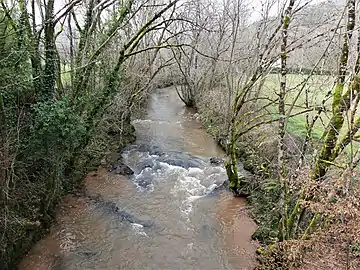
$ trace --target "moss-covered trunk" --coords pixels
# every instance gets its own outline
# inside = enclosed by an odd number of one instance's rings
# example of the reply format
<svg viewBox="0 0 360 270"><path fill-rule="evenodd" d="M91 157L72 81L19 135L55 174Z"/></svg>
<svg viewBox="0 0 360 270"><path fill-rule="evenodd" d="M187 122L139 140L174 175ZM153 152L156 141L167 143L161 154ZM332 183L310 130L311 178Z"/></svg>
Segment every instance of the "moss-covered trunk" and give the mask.
<svg viewBox="0 0 360 270"><path fill-rule="evenodd" d="M23 28L26 32L26 34L30 41L29 47L28 49L30 53L30 59L32 70L32 76L35 92L40 92L43 87L42 81L43 83L43 77L41 73L42 71L41 60L39 48L40 44L40 37L38 32L36 28L35 20L33 20L33 24L32 28L29 20L30 16L27 9L27 2L23 0L19 0L20 19L21 28ZM35 12L35 8L34 3L32 5L33 13Z"/></svg>
<svg viewBox="0 0 360 270"><path fill-rule="evenodd" d="M8 154L7 147L7 136L6 115L5 106L4 104L3 95L0 91L0 188L4 187L5 185L4 186L6 179L6 162ZM0 40L0 69L5 68L3 64L2 65L3 60L6 56L5 55L5 47L6 43L5 38L4 38ZM0 34L3 36L7 35L6 34L7 27L6 25L1 28L3 28ZM2 87L2 80L0 80L0 84ZM0 196L0 200L2 196L2 194L1 193Z"/></svg>
<svg viewBox="0 0 360 270"><path fill-rule="evenodd" d="M337 157L333 155L340 131L344 123L346 111L350 106L350 100L353 95L351 94L352 86L350 85L344 94L345 79L349 55L349 46L355 25L355 0L349 0L347 5L348 9L347 27L347 31L344 38L341 56L339 62L339 68L338 77L334 88L332 108L332 116L324 132L324 141L320 150L316 158L312 176L313 179L320 180L324 177L332 161Z"/></svg>
<svg viewBox="0 0 360 270"><path fill-rule="evenodd" d="M2 95L0 92L0 145L0 186L1 188L6 186L5 184L6 180L7 170L6 165L8 156L7 145L7 136L5 107L4 104ZM0 194L0 199L2 196L2 194Z"/></svg>
<svg viewBox="0 0 360 270"><path fill-rule="evenodd" d="M229 187L230 189L236 196L240 194L241 184L241 179L239 179L237 167L236 145L236 140L235 133L233 130L234 126L233 122L230 128L230 136L227 148L228 161L226 161L224 165L226 170L229 181Z"/></svg>
<svg viewBox="0 0 360 270"><path fill-rule="evenodd" d="M54 34L55 26L53 21L54 11L54 0L49 0L46 5L45 12L45 18L44 35L45 43L44 41L45 59L44 75L42 93L42 98L46 100L54 97L55 84L56 80L56 61L55 38Z"/></svg>
<svg viewBox="0 0 360 270"><path fill-rule="evenodd" d="M291 0L282 18L282 38L280 59L281 61L281 77L279 95L278 93L279 99L278 110L279 114L278 139L278 177L280 184L282 188L281 192L280 205L282 210L281 213L281 219L279 231L279 239L284 240L289 239L289 235L291 230L292 229L288 227L289 223L288 218L289 198L289 186L286 172L285 155L285 141L284 141L286 129L286 113L285 109L286 87L287 65L287 50L288 30L290 23L291 14L293 7L295 3L295 0Z"/></svg>

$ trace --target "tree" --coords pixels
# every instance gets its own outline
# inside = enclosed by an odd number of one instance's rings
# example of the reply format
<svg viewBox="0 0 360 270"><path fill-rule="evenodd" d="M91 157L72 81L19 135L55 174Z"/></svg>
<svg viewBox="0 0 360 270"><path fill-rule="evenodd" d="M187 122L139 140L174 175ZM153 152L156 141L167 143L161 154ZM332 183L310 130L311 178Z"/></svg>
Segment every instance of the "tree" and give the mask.
<svg viewBox="0 0 360 270"><path fill-rule="evenodd" d="M94 154L99 149L97 140L103 139L114 132L100 129L110 118L118 120L106 128L113 129L121 125L118 138L120 146L133 138L133 129L130 124L130 117L133 108L146 92L159 70L168 64L156 61L160 50L167 47L167 29L176 18L174 12L179 0L156 2L148 0L136 1L129 0L123 1L91 1L72 0L56 10L55 0L39 1L19 1L2 1L0 12L0 35L5 38L1 38L0 67L1 76L0 83L0 146L1 150L0 161L1 213L0 224L1 246L1 261L9 268L14 261L38 236L29 232L47 227L53 219L53 210L61 195L71 190L77 182L75 175L81 175L88 169ZM148 69L144 73L151 72L147 80L128 88L135 79L129 71L134 65L136 57L148 54L151 58ZM78 18L82 9L86 9L83 21ZM109 108L123 115L112 117ZM65 44L65 50L60 50L59 39ZM99 156L106 149L100 149Z"/></svg>
<svg viewBox="0 0 360 270"><path fill-rule="evenodd" d="M355 26L355 1L348 1L347 6L347 18L346 33L344 34L340 60L339 61L339 69L335 85L332 96L332 115L323 135L324 141L315 160L313 175L313 179L319 180L323 179L329 167L352 140L359 129L358 120L356 117L357 106L359 102L358 94L359 92L359 66L360 56L357 52L357 58L354 69L354 75L351 75L347 88L345 88L346 78L348 68L348 64L350 56L350 46ZM349 113L350 115L350 128L347 127L345 121ZM341 129L343 128L347 129L346 133L340 138Z"/></svg>

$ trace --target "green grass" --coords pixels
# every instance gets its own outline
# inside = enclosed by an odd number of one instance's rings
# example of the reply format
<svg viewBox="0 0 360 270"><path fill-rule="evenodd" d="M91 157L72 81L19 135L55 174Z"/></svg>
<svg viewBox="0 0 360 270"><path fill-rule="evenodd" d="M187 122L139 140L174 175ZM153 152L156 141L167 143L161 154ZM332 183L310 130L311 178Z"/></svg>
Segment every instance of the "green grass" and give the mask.
<svg viewBox="0 0 360 270"><path fill-rule="evenodd" d="M305 88L299 96L291 113L294 114L303 111L305 107L305 89L307 89L309 105L311 107L321 106L324 98L333 87L335 78L333 76L323 75L313 75L306 84ZM293 74L289 74L287 77L287 87L288 91L286 97L286 110L288 111L300 90L303 86L302 83L307 77L307 75ZM306 135L306 114L302 114L288 119L287 126L287 132L304 139ZM279 90L280 86L280 74L270 74L266 77L261 95L272 99L278 98L276 94ZM321 139L326 126L328 124L331 114L322 113L321 119L318 119L312 130L311 135L315 142ZM272 113L274 117L278 118L279 115L277 114L278 108L276 103L268 109ZM333 99L331 98L326 101L325 106L330 112ZM357 142L353 142L353 151L360 149L360 144ZM315 110L309 113L310 122L313 117L317 115L317 111ZM340 138L348 130L345 124L340 133ZM346 155L350 155L350 144L345 149Z"/></svg>
<svg viewBox="0 0 360 270"><path fill-rule="evenodd" d="M307 79L307 75L293 74L289 74L287 77L287 89L288 89L285 101L286 105L286 111L288 112L292 104L294 104L291 114L295 114L305 110L306 105L306 90L308 93L308 102L310 107L317 107L322 105L322 101L328 92L332 90L334 79L333 77L325 75L313 75L306 84L295 103L294 102L299 92L303 86L303 82ZM261 96L273 99L277 98L276 94L279 90L280 86L280 74L269 74L266 78L261 91ZM287 131L292 134L304 138L306 134L306 114L302 114L288 119ZM325 114L322 114L321 121L318 120L312 131L312 137L317 140L321 139L325 126L328 122L328 119ZM277 104L275 104L269 108L270 112L274 114L274 117L278 117L277 110L278 112ZM310 120L318 114L315 110L309 113L309 118ZM325 104L326 108L330 109L332 100L330 98Z"/></svg>
<svg viewBox="0 0 360 270"><path fill-rule="evenodd" d="M289 118L287 126L287 130L290 134L294 134L302 138L305 138L306 134L306 121L304 117L302 116L295 116L297 117ZM312 138L316 140L320 140L322 136L324 131L324 127L321 125L315 125L312 131Z"/></svg>

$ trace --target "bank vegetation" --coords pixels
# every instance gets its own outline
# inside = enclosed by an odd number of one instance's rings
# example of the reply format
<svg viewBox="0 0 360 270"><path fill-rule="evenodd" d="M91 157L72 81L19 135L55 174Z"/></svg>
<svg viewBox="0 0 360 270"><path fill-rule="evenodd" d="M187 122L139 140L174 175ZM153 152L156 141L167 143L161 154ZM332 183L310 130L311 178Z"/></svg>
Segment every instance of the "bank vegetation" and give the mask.
<svg viewBox="0 0 360 270"><path fill-rule="evenodd" d="M118 149L135 139L131 120L141 109L153 89L175 84L180 99L188 106L197 109L204 125L226 151L228 158L225 165L229 180L229 187L235 196L246 196L251 204L253 217L260 227L253 237L260 241L259 256L259 269L320 269L325 261L329 269L358 269L360 265L359 199L360 119L358 108L360 97L360 7L355 0L340 1L264 0L257 3L245 0L91 0L45 1L25 0L4 0L0 7L0 235L1 264L10 269L52 223L56 206L63 195L73 191L79 184L86 171L97 166L106 153ZM239 160L254 176L244 179L237 171Z"/></svg>

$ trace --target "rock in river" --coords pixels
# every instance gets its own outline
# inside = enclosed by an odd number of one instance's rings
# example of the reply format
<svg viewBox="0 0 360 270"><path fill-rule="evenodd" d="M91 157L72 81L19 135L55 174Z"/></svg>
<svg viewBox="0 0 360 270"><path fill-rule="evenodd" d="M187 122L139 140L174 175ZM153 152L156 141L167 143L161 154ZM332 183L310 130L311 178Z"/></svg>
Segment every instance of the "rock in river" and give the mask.
<svg viewBox="0 0 360 270"><path fill-rule="evenodd" d="M211 157L210 159L210 163L216 165L218 165L224 163L224 160L222 158L218 157Z"/></svg>
<svg viewBox="0 0 360 270"><path fill-rule="evenodd" d="M117 206L115 202L107 201L102 200L101 198L97 198L96 201L97 205L101 207L101 209L103 209L105 213L117 216L118 217L123 221L126 221L133 224L138 224L143 226L144 227L148 228L153 226L154 225L153 221L139 218L129 212L124 210L120 210L118 206Z"/></svg>
<svg viewBox="0 0 360 270"><path fill-rule="evenodd" d="M108 171L116 174L125 175L133 175L134 173L134 171L128 166L119 161L119 162L114 163L110 163L108 167Z"/></svg>

